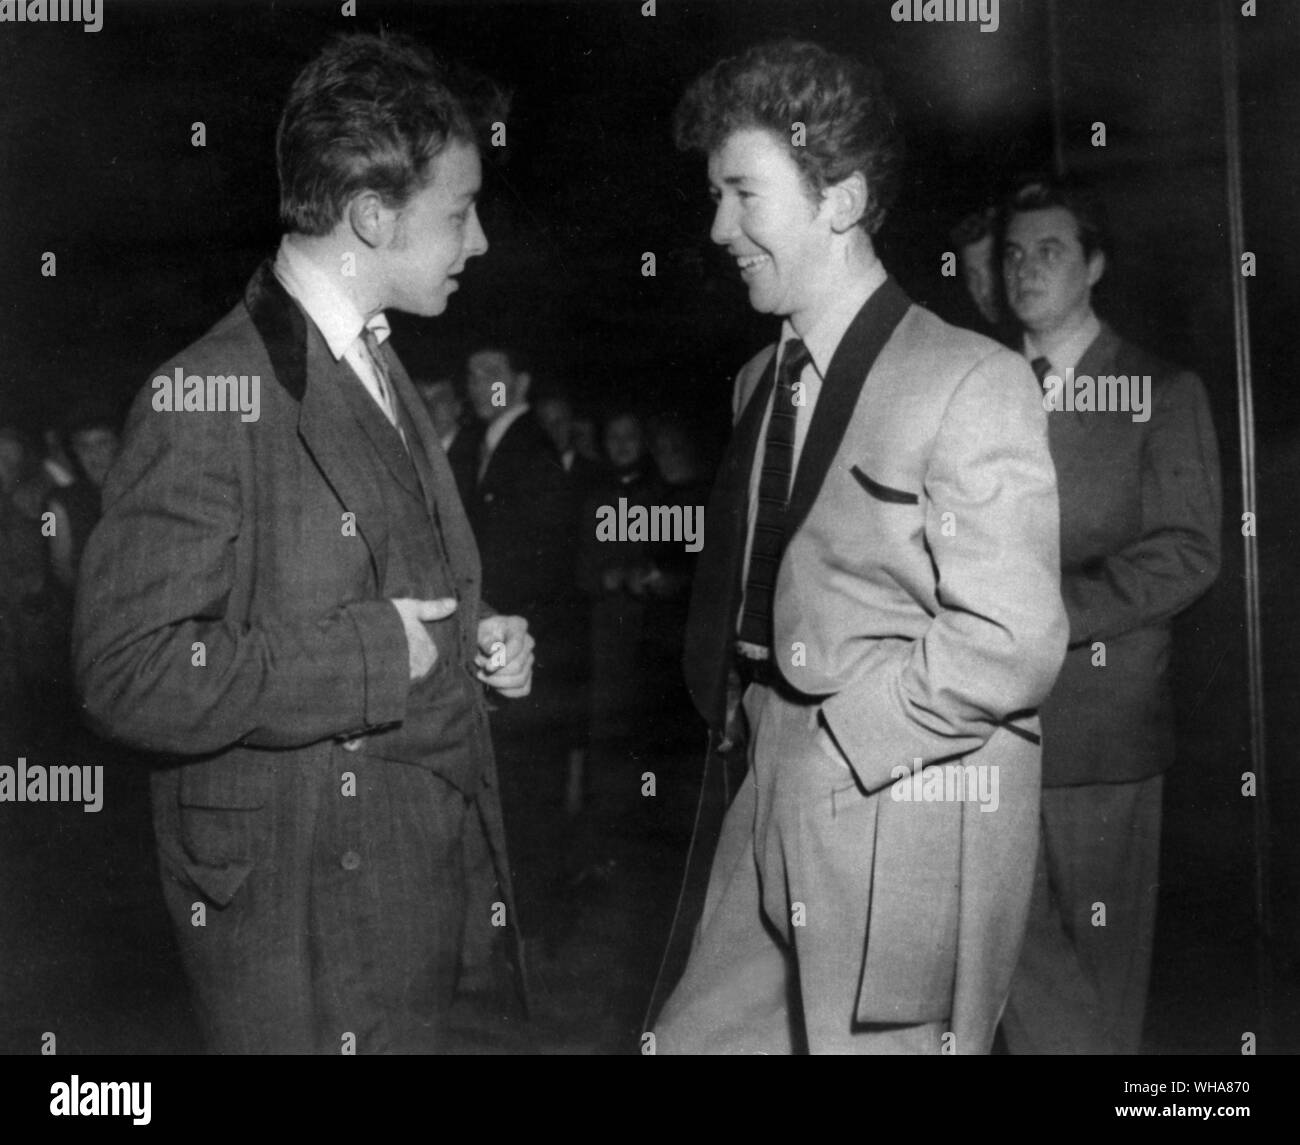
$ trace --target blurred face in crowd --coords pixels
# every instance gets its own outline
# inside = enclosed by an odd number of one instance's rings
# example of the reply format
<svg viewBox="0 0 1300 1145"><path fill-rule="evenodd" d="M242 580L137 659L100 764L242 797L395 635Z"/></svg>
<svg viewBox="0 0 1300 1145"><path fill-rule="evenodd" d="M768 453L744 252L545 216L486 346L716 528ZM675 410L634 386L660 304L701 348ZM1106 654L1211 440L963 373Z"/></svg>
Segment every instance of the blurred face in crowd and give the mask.
<svg viewBox="0 0 1300 1145"><path fill-rule="evenodd" d="M1078 224L1073 214L1062 206L1012 214L1007 224L1003 258L1003 271L1008 303L1015 316L1031 333L1042 334L1069 329L1083 321L1091 310L1091 291L1104 270L1104 256L1098 251L1087 257L1080 241Z"/></svg>
<svg viewBox="0 0 1300 1145"><path fill-rule="evenodd" d="M960 261L966 289L986 322L995 323L998 318L994 261L994 240L991 234L961 248Z"/></svg>
<svg viewBox="0 0 1300 1145"><path fill-rule="evenodd" d="M755 128L736 131L709 157L708 170L711 194L717 205L711 232L712 241L728 251L748 289L751 307L762 313L798 318L817 308L832 252L834 234L826 214L809 195L800 172L784 143L766 130Z"/></svg>
<svg viewBox="0 0 1300 1145"><path fill-rule="evenodd" d="M73 454L88 480L97 488L102 488L109 470L118 453L120 439L115 431L107 427L93 427L77 431L71 435L70 443Z"/></svg>
<svg viewBox="0 0 1300 1145"><path fill-rule="evenodd" d="M570 435L572 428L572 410L567 401L555 397L538 403L535 410L538 419L550 438L557 452L564 454L570 447Z"/></svg>
<svg viewBox="0 0 1300 1145"><path fill-rule="evenodd" d="M435 428L440 437L450 434L457 426L462 409L462 404L451 381L446 379L420 383L417 388L427 408Z"/></svg>
<svg viewBox="0 0 1300 1145"><path fill-rule="evenodd" d="M653 435L652 453L659 472L667 483L674 486L687 484L696 478L695 466L685 434L675 427L661 429Z"/></svg>
<svg viewBox="0 0 1300 1145"><path fill-rule="evenodd" d="M624 470L632 467L640 461L644 454L644 445L642 429L638 419L630 415L622 415L610 420L605 431L605 445L607 457L615 469Z"/></svg>
<svg viewBox="0 0 1300 1145"><path fill-rule="evenodd" d="M515 371L506 352L498 350L483 350L472 354L468 361L467 380L468 396L475 415L482 421L490 423L508 409L525 401L530 379L529 373Z"/></svg>
<svg viewBox="0 0 1300 1145"><path fill-rule="evenodd" d="M398 213L391 238L382 251L382 306L428 317L444 313L451 293L459 287L455 277L463 271L468 259L487 252L488 244L477 215L475 201L481 186L481 165L477 147L452 139L430 165L431 181L409 199Z"/></svg>
<svg viewBox="0 0 1300 1145"><path fill-rule="evenodd" d="M572 422L570 430L570 439L575 450L578 454L594 462L599 460L599 452L596 442L596 431L594 422L588 417L575 417Z"/></svg>

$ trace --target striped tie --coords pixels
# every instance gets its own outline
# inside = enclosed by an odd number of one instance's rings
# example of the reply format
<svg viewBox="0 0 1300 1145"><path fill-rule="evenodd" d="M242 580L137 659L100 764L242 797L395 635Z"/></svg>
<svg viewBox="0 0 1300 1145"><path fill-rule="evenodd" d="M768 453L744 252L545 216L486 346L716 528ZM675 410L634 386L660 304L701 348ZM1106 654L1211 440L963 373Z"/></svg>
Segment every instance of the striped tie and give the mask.
<svg viewBox="0 0 1300 1145"><path fill-rule="evenodd" d="M362 342L379 388L382 409L389 421L397 430L409 454L409 446L399 421L392 391L390 373L375 332L370 326L364 326L362 333Z"/></svg>
<svg viewBox="0 0 1300 1145"><path fill-rule="evenodd" d="M796 417L795 389L803 369L811 360L803 341L792 339L784 344L767 431L758 494L758 507L755 521L739 636L742 641L769 649L772 641L774 586L784 547L785 513L790 493Z"/></svg>
<svg viewBox="0 0 1300 1145"><path fill-rule="evenodd" d="M396 413L391 396L391 385L389 372L374 330L367 325L362 332L362 342L379 388L382 406L387 417L393 424L397 424Z"/></svg>

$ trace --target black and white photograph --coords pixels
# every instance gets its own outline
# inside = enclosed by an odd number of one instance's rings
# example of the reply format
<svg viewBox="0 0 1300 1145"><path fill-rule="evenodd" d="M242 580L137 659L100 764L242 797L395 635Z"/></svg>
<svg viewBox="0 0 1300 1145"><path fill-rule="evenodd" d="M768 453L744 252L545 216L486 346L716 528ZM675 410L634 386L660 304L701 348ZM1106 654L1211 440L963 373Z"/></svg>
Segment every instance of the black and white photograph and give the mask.
<svg viewBox="0 0 1300 1145"><path fill-rule="evenodd" d="M150 1124L149 1061L200 1056L914 1055L1090 1058L1100 1121L1249 1119L1254 1060L1300 1051L1300 611L1292 587L1300 546L1300 395L1291 358L1300 310L1300 7L1272 0L0 0L0 1053L40 1058L54 1082L21 1095L40 1115ZM980 1080L1020 1077L1020 1063L991 1061Z"/></svg>

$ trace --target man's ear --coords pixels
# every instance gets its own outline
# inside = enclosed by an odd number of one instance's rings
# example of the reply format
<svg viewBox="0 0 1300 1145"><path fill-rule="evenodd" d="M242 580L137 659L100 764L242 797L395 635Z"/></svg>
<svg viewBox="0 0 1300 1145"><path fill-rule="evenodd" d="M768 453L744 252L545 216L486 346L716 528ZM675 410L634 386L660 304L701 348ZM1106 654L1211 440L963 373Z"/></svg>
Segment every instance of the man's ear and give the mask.
<svg viewBox="0 0 1300 1145"><path fill-rule="evenodd" d="M390 243L396 228L397 212L385 206L377 192L367 190L359 193L350 200L346 209L346 216L350 229L362 243L373 249L385 247Z"/></svg>
<svg viewBox="0 0 1300 1145"><path fill-rule="evenodd" d="M848 233L859 223L869 205L869 191L866 178L861 172L855 172L844 179L827 187L823 193L823 209L833 230L838 234Z"/></svg>
<svg viewBox="0 0 1300 1145"><path fill-rule="evenodd" d="M1103 275L1106 267L1106 257L1103 251L1097 250L1088 259L1088 283L1090 287L1095 286Z"/></svg>

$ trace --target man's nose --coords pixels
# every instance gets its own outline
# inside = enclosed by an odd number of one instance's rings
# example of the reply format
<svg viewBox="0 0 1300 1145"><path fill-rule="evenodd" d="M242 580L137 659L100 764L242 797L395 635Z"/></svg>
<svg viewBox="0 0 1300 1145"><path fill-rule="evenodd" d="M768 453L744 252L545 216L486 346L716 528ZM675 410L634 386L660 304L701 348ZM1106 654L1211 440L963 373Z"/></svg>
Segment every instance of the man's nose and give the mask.
<svg viewBox="0 0 1300 1145"><path fill-rule="evenodd" d="M471 216L469 222L469 231L467 235L465 259L486 253L489 248L489 244L477 214L475 211Z"/></svg>
<svg viewBox="0 0 1300 1145"><path fill-rule="evenodd" d="M735 232L735 211L722 202L718 202L710 232L711 241L719 245L725 245L730 242Z"/></svg>

